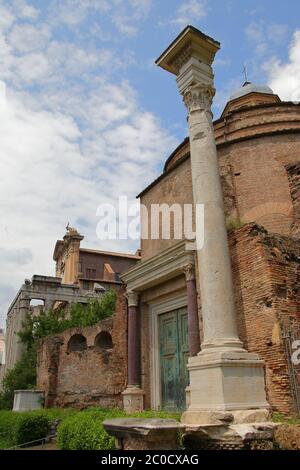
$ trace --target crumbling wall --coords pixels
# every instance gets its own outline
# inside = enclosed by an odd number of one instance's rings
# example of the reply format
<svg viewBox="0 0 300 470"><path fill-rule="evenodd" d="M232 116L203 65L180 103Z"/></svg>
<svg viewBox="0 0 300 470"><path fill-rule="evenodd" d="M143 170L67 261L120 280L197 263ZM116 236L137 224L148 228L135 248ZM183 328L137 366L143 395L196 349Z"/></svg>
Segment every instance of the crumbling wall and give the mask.
<svg viewBox="0 0 300 470"><path fill-rule="evenodd" d="M46 407L67 407L84 408L90 406L113 407L122 406L122 397L121 392L126 388L127 366L127 326L126 301L123 295L119 295L115 313L112 317L104 320L93 326L68 329L61 334L48 336L40 344L38 354L37 388L45 391ZM86 341L84 346L70 348L73 339L83 337ZM104 336L98 337L101 332L105 332ZM111 335L111 344L107 339Z"/></svg>
<svg viewBox="0 0 300 470"><path fill-rule="evenodd" d="M291 195L293 206L295 219L293 223L291 228L291 232L293 236L297 236L299 239L300 233L300 161L286 166L286 171L287 171L290 188Z"/></svg>
<svg viewBox="0 0 300 470"><path fill-rule="evenodd" d="M266 383L268 400L274 410L290 414L295 411L288 371L288 361L283 342L283 333L292 321L300 322L300 300L299 296L300 288L300 249L298 240L266 232L263 227L253 224L249 224L230 233L229 238L232 261L236 304L240 337L244 342L246 348L251 352L257 352L266 363Z"/></svg>

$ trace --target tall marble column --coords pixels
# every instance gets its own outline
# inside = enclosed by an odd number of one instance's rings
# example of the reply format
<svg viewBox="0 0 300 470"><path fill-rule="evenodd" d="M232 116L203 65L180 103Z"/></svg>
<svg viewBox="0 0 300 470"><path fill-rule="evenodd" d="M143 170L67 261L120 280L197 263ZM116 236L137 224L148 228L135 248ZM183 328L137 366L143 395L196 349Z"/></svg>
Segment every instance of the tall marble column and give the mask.
<svg viewBox="0 0 300 470"><path fill-rule="evenodd" d="M265 420L268 406L265 395L263 363L256 354L249 354L244 348L238 336L234 299L230 257L226 231L222 189L220 179L211 108L213 97L215 93L213 78L212 64L214 57L220 46L218 42L188 25L156 62L160 66L177 76L177 83L188 112L192 182L194 204L204 204L204 246L196 246L197 252L201 297L203 325L203 341L200 352L197 356L189 358L188 367L190 374L190 406L181 419L188 424L221 423L225 414L231 413L232 421Z"/></svg>
<svg viewBox="0 0 300 470"><path fill-rule="evenodd" d="M198 313L197 294L195 275L195 269L194 264L190 263L183 268L186 280L187 299L188 321L188 329L189 349L189 353L190 357L196 356L200 350L200 344L199 321Z"/></svg>
<svg viewBox="0 0 300 470"><path fill-rule="evenodd" d="M127 291L128 309L128 381L126 390L122 393L124 410L128 412L143 411L143 397L144 393L141 389L141 353L140 355L141 345L140 319L139 316L139 295L134 291Z"/></svg>

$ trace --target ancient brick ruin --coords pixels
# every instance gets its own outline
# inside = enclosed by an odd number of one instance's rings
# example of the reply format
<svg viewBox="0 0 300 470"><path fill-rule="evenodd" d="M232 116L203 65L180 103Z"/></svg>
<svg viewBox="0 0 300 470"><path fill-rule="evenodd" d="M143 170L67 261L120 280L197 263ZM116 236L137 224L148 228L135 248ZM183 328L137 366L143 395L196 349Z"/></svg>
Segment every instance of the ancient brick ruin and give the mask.
<svg viewBox="0 0 300 470"><path fill-rule="evenodd" d="M38 354L37 388L45 391L45 406L50 407L63 407L84 408L90 406L100 406L105 408L122 406L122 392L126 386L127 362L126 302L123 293L120 294L113 317L103 320L94 326L69 329L60 334L48 336L40 343Z"/></svg>

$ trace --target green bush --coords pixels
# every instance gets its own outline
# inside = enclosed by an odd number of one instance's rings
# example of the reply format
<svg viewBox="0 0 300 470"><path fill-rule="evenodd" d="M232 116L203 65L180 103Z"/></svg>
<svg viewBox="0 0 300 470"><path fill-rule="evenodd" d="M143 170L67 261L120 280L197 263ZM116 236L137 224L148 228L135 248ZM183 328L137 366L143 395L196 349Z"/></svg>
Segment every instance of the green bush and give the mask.
<svg viewBox="0 0 300 470"><path fill-rule="evenodd" d="M19 420L15 430L15 440L16 444L21 444L29 442L43 438L47 436L49 428L49 422L46 416L41 415L37 414L24 414L22 413Z"/></svg>
<svg viewBox="0 0 300 470"><path fill-rule="evenodd" d="M115 291L109 290L99 299L94 299L85 305L78 303L71 304L70 311L64 309L56 310L41 311L38 315L32 316L29 312L26 316L22 324L22 329L18 334L22 342L28 348L34 347L40 339L52 334L60 333L69 328L91 326L110 316L114 313L117 297Z"/></svg>
<svg viewBox="0 0 300 470"><path fill-rule="evenodd" d="M114 438L108 435L104 429L102 424L105 419L122 416L126 415L120 410L109 410L94 409L80 412L64 420L58 427L58 445L60 449L65 450L111 450L115 449Z"/></svg>
<svg viewBox="0 0 300 470"><path fill-rule="evenodd" d="M36 351L35 347L29 347L23 354L20 360L16 363L14 367L7 372L3 380L3 388L0 394L0 410L11 409L13 408L14 392L16 390L20 390L31 389L35 387L36 381Z"/></svg>
<svg viewBox="0 0 300 470"><path fill-rule="evenodd" d="M7 448L22 444L39 439L44 438L48 433L50 421L48 417L38 412L22 412L0 411L0 448Z"/></svg>
<svg viewBox="0 0 300 470"><path fill-rule="evenodd" d="M111 450L115 449L115 445L114 438L108 435L104 429L102 424L104 420L113 418L124 417L157 418L173 419L180 420L180 413L173 413L150 411L145 411L141 413L134 413L130 415L126 414L123 410L117 409L110 409L92 408L87 410L78 412L67 418L58 426L58 445L61 450Z"/></svg>

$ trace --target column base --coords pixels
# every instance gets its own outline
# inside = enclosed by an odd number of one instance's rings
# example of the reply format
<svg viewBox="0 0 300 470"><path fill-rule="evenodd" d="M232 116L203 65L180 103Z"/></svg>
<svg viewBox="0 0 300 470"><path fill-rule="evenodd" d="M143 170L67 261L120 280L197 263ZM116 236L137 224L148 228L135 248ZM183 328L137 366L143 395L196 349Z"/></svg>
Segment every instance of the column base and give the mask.
<svg viewBox="0 0 300 470"><path fill-rule="evenodd" d="M132 386L133 387L128 386L122 393L123 397L123 408L125 412L130 413L143 411L144 407L144 393L142 389L138 387Z"/></svg>
<svg viewBox="0 0 300 470"><path fill-rule="evenodd" d="M181 421L185 424L195 425L200 424L219 424L261 422L267 421L269 405L266 400L264 377L264 362L260 360L258 355L246 352L225 351L197 355L188 359L188 367L190 374L190 403L187 411L183 413Z"/></svg>

